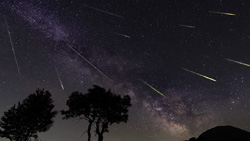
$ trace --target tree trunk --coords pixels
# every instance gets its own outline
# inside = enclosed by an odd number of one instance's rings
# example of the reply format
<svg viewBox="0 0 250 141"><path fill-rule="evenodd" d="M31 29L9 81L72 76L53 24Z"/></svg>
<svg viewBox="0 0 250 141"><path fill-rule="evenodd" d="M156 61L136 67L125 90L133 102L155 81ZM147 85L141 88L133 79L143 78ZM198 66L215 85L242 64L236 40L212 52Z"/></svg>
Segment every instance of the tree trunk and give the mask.
<svg viewBox="0 0 250 141"><path fill-rule="evenodd" d="M98 141L103 141L103 134L98 134Z"/></svg>
<svg viewBox="0 0 250 141"><path fill-rule="evenodd" d="M89 120L88 131L87 129L88 137L88 141L92 140L91 139L91 128L94 121L95 120L91 121L93 120Z"/></svg>
<svg viewBox="0 0 250 141"><path fill-rule="evenodd" d="M101 132L100 131L100 119L98 119L96 123L96 133L98 136L98 141L103 141L103 136Z"/></svg>
<svg viewBox="0 0 250 141"><path fill-rule="evenodd" d="M102 123L102 128L100 132L100 122L98 121L97 123L97 127L96 132L98 135L98 141L103 141L103 135L105 131L105 129L109 128L106 126L108 126L108 122Z"/></svg>

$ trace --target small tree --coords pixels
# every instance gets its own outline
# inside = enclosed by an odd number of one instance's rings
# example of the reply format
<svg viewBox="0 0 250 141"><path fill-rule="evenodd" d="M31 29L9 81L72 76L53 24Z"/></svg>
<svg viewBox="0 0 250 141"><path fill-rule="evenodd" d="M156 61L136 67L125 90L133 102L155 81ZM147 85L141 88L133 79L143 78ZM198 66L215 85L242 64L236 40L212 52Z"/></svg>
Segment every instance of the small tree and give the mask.
<svg viewBox="0 0 250 141"><path fill-rule="evenodd" d="M120 95L114 95L110 92L112 91L107 91L106 94L106 96L103 95L99 97L100 105L99 104L100 109L96 124L96 133L98 136L98 141L103 141L103 135L104 133L109 131L108 128L108 126L114 124L114 123L118 124L122 122L124 122L126 123L128 119L128 107L132 106L131 105L130 101L130 97L127 95L122 98ZM105 102L100 102L103 101Z"/></svg>
<svg viewBox="0 0 250 141"><path fill-rule="evenodd" d="M37 133L40 132L44 132L48 130L52 126L53 122L53 120L52 120L55 116L57 112L53 110L54 106L53 101L51 98L51 93L40 89L36 89L36 93L30 95L25 99L24 99L22 103L18 102L17 106L15 105L5 112L1 119L0 124L0 137L7 138L11 141L29 141L33 138L38 138Z"/></svg>
<svg viewBox="0 0 250 141"><path fill-rule="evenodd" d="M127 122L128 118L128 109L131 105L130 101L130 97L127 95L123 97L119 95L114 95L110 90L108 91L94 84L94 88L88 90L88 93L84 94L84 95L79 92L73 92L69 97L68 102L67 100L67 105L70 109L60 112L64 115L64 119L75 118L84 119L88 121L89 123L87 131L88 135L88 141L90 141L91 137L91 128L94 122L96 126L96 129L95 131L98 136L98 140L101 141L103 140L103 134L104 132L108 132L108 126L114 123Z"/></svg>

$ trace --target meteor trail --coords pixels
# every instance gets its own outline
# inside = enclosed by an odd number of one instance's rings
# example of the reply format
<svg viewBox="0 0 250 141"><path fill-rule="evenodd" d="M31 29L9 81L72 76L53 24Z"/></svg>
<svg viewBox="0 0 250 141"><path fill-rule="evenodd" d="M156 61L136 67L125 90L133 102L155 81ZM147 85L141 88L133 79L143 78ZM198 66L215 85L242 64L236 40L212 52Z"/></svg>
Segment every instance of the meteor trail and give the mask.
<svg viewBox="0 0 250 141"><path fill-rule="evenodd" d="M114 16L121 18L125 18L121 16L113 13L102 10L94 7L89 6L85 4L84 6L94 10L108 14Z"/></svg>
<svg viewBox="0 0 250 141"><path fill-rule="evenodd" d="M218 14L232 16L236 16L236 14L223 12L211 11L209 11L209 13L213 13Z"/></svg>
<svg viewBox="0 0 250 141"><path fill-rule="evenodd" d="M242 65L249 67L250 67L250 65L245 63L241 62L235 60L229 59L226 58L225 60L236 63Z"/></svg>
<svg viewBox="0 0 250 141"><path fill-rule="evenodd" d="M150 85L146 82L142 80L141 79L142 82L156 92L164 97L166 96L159 91Z"/></svg>
<svg viewBox="0 0 250 141"><path fill-rule="evenodd" d="M14 47L11 36L8 25L6 17L4 16L6 28L8 33L9 40L11 45L13 56L14 54L14 57L17 69L20 79L22 78L21 75L19 66L15 52Z"/></svg>
<svg viewBox="0 0 250 141"><path fill-rule="evenodd" d="M102 75L106 78L109 79L111 79L106 75L94 65L88 60L84 57L77 51L71 46L70 45L66 43L67 46L77 54L83 59L96 70Z"/></svg>
<svg viewBox="0 0 250 141"><path fill-rule="evenodd" d="M184 68L181 68L184 70L188 72L190 72L194 74L205 78L212 81L216 82L216 80L212 78L206 76L195 72Z"/></svg>
<svg viewBox="0 0 250 141"><path fill-rule="evenodd" d="M132 37L124 34L113 32L116 34L123 37L127 38L131 38Z"/></svg>
<svg viewBox="0 0 250 141"><path fill-rule="evenodd" d="M56 67L55 68L56 72L58 77L58 79L60 83L62 90L64 90L64 87L62 82L58 71Z"/></svg>
<svg viewBox="0 0 250 141"><path fill-rule="evenodd" d="M194 26L186 25L182 24L179 24L179 26L190 28L197 28Z"/></svg>

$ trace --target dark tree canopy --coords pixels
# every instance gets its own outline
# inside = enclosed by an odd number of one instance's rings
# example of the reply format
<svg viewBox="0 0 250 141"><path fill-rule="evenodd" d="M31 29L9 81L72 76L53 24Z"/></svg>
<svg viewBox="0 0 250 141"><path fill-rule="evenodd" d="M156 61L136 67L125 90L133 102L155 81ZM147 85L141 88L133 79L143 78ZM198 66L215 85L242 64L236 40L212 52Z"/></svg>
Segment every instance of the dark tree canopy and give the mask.
<svg viewBox="0 0 250 141"><path fill-rule="evenodd" d="M130 96L127 95L122 97L118 95L113 94L110 90L107 91L103 88L99 86L95 85L94 84L94 88L88 90L88 93L84 94L83 94L79 92L73 92L69 97L68 102L67 100L67 105L69 109L65 111L62 111L62 115L63 114L65 119L74 118L84 119L88 120L89 124L87 132L88 132L88 140L90 141L91 135L90 131L92 126L94 122L96 126L96 128L95 132L98 136L99 141L103 140L103 134L104 132L108 132L108 126L114 124L114 123L127 122L128 118L128 109L131 105L130 100Z"/></svg>
<svg viewBox="0 0 250 141"><path fill-rule="evenodd" d="M0 124L0 137L7 138L11 141L28 141L32 139L30 138L38 138L37 133L40 132L44 132L48 130L52 126L53 122L53 120L52 120L55 116L57 112L53 110L54 106L53 101L51 98L51 94L49 91L45 91L37 88L36 93L29 95L26 99L25 98L21 104L20 102L16 105L15 105L5 112L1 119Z"/></svg>

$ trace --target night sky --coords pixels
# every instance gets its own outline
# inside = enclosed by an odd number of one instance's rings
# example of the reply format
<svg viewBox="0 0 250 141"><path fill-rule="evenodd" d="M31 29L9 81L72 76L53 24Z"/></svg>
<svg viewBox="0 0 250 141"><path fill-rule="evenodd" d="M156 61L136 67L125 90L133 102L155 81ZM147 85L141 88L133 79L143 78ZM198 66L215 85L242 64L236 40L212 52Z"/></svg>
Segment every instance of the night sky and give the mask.
<svg viewBox="0 0 250 141"><path fill-rule="evenodd" d="M129 110L129 122L110 126L110 133L104 134L104 141L177 141L188 139L193 136L197 136L209 128L219 125L232 125L250 132L250 67L246 64L250 64L250 3L246 0L111 0L0 0L0 115L16 103L22 100L39 88L44 88L52 93L57 110L66 109L66 100L73 91L80 91L84 94L94 83L107 89L111 89L113 93L124 95L129 94L132 99L132 106ZM81 137L82 133L87 129L87 121L63 120L60 114L55 119L53 127L47 132L39 134L39 138L44 141L77 141L86 140L86 133ZM165 97L157 93L153 88L165 95Z"/></svg>

